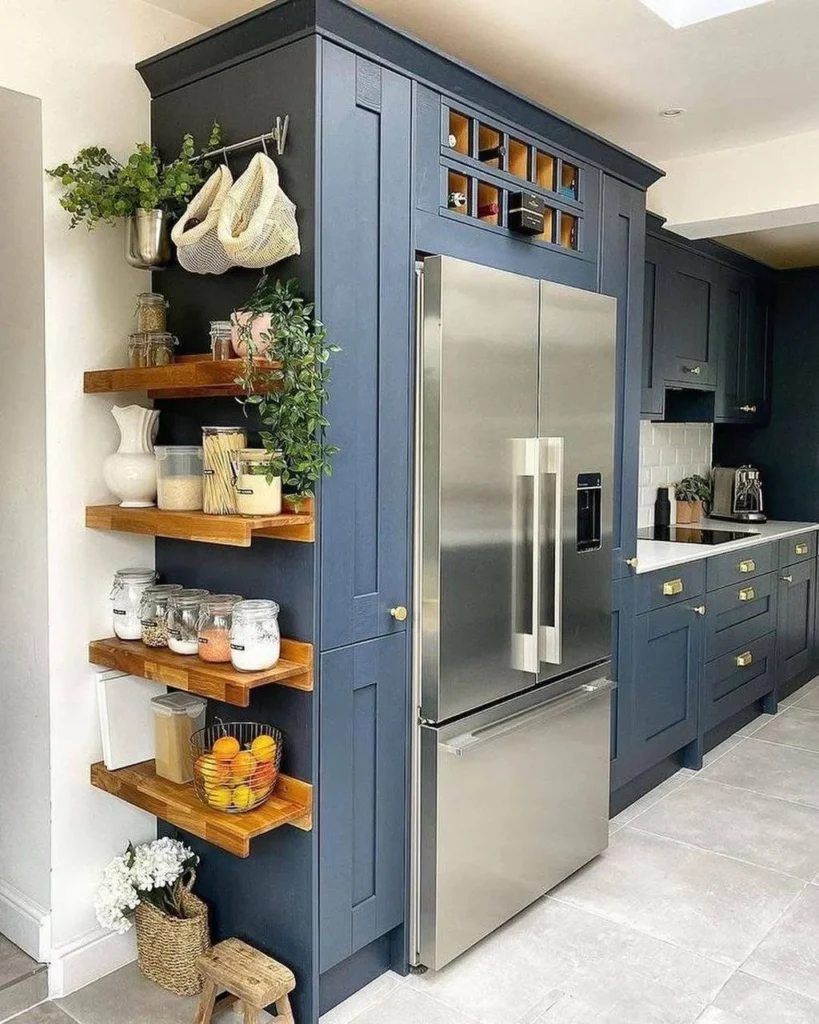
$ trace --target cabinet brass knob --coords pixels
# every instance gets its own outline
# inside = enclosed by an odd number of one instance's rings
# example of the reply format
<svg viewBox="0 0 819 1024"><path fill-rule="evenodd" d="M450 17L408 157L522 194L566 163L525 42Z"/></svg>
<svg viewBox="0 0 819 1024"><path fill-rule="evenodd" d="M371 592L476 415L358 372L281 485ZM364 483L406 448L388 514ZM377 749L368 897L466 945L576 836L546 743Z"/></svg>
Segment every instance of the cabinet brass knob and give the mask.
<svg viewBox="0 0 819 1024"><path fill-rule="evenodd" d="M402 622L406 620L408 616L408 609L404 606L397 606L390 609L390 615L397 621Z"/></svg>
<svg viewBox="0 0 819 1024"><path fill-rule="evenodd" d="M796 555L806 555L809 551L809 547L807 543L799 543L794 546L794 551Z"/></svg>
<svg viewBox="0 0 819 1024"><path fill-rule="evenodd" d="M632 568L637 569L639 562L637 557L633 557L625 559L625 564Z"/></svg>
<svg viewBox="0 0 819 1024"><path fill-rule="evenodd" d="M662 592L664 596L673 596L681 594L684 589L683 579L677 579L667 581L663 583Z"/></svg>
<svg viewBox="0 0 819 1024"><path fill-rule="evenodd" d="M784 582L791 584L793 581L793 576L791 575L784 575L779 578Z"/></svg>
<svg viewBox="0 0 819 1024"><path fill-rule="evenodd" d="M692 607L692 611L696 614L702 616L706 615L707 610L705 605L698 606Z"/></svg>
<svg viewBox="0 0 819 1024"><path fill-rule="evenodd" d="M749 601L755 599L755 591L753 587L747 587L739 590L738 597L740 601Z"/></svg>
<svg viewBox="0 0 819 1024"><path fill-rule="evenodd" d="M753 413L757 412L757 405L744 405L740 407L740 411L747 413Z"/></svg>
<svg viewBox="0 0 819 1024"><path fill-rule="evenodd" d="M750 666L753 662L753 656L751 651L747 651L735 657L736 666L741 668Z"/></svg>
<svg viewBox="0 0 819 1024"><path fill-rule="evenodd" d="M739 562L738 567L739 572L746 574L755 571L756 568L755 561L751 559L747 559Z"/></svg>
<svg viewBox="0 0 819 1024"><path fill-rule="evenodd" d="M702 372L702 367L698 365L691 367L683 367L684 372L699 376Z"/></svg>

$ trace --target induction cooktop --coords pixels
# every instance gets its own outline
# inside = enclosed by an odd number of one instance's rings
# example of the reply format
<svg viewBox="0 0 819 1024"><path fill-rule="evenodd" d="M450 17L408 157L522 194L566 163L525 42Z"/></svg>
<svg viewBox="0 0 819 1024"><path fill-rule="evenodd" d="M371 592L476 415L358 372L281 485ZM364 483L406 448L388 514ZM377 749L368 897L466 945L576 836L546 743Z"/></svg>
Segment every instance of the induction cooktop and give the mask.
<svg viewBox="0 0 819 1024"><path fill-rule="evenodd" d="M745 531L717 530L709 528L701 528L697 526L675 525L677 526L655 526L638 529L638 539L707 545L716 545L744 539L758 535L758 531Z"/></svg>

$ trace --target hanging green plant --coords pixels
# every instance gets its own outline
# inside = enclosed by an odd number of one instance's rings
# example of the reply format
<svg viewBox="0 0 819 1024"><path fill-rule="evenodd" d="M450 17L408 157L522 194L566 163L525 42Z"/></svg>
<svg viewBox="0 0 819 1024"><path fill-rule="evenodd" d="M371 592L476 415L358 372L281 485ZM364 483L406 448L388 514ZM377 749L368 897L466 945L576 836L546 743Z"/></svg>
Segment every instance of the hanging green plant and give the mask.
<svg viewBox="0 0 819 1024"><path fill-rule="evenodd" d="M242 350L246 352L243 375L237 381L246 394L237 401L257 410L263 426L260 437L269 456L265 471L268 481L281 476L283 489L298 500L314 495L314 484L324 475L330 475L332 457L340 450L325 440L328 423L323 411L329 397L328 389L330 356L340 350L338 346L326 343L326 328L314 315L314 306L299 295L297 280L271 281L265 271L248 302L234 317ZM269 316L269 327L260 333L262 346L253 337L254 320ZM264 367L261 356L278 364L274 370Z"/></svg>
<svg viewBox="0 0 819 1024"><path fill-rule="evenodd" d="M202 153L221 146L221 127L214 122L206 147L197 155L194 138L190 133L184 136L179 156L167 165L162 162L156 148L146 143L139 143L124 164L114 158L106 148L94 146L82 149L70 164L65 163L46 171L48 175L59 180L64 190L59 203L71 215L70 228L84 222L90 230L100 222L112 224L123 218L134 216L140 210L161 210L172 218L178 218L184 211L190 198L197 192L212 170L210 162L201 159Z"/></svg>

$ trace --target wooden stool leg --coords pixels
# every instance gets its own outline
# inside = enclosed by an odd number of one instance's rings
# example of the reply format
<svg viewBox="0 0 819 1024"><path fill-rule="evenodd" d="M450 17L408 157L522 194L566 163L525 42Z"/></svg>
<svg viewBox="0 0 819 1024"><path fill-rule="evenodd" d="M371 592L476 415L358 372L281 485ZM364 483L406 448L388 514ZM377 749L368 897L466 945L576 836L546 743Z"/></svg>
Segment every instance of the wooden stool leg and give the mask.
<svg viewBox="0 0 819 1024"><path fill-rule="evenodd" d="M239 1004L243 1007L243 1024L258 1024L260 1008L243 1001Z"/></svg>
<svg viewBox="0 0 819 1024"><path fill-rule="evenodd" d="M276 1023L281 1022L281 1024L295 1024L288 995L284 995L283 997L276 1001L275 1005L277 1012Z"/></svg>
<svg viewBox="0 0 819 1024"><path fill-rule="evenodd" d="M198 1009L194 1024L210 1024L216 999L217 991L216 985L211 981L205 980Z"/></svg>

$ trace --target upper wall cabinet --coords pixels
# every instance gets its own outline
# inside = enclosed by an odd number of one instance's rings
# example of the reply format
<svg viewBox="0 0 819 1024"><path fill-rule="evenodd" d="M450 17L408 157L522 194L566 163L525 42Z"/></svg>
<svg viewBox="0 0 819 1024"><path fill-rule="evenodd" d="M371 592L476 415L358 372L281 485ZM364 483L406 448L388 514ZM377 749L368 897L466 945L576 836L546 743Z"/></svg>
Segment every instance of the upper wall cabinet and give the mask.
<svg viewBox="0 0 819 1024"><path fill-rule="evenodd" d="M662 369L659 363L660 349L658 336L659 306L659 285L662 273L661 243L649 235L646 239L645 254L645 268L643 306L643 324L641 378L641 414L654 418L662 418L664 404L664 383Z"/></svg>
<svg viewBox="0 0 819 1024"><path fill-rule="evenodd" d="M331 476L322 485L320 525L321 591L321 649L326 650L406 629L405 616L390 611L409 605L408 546L411 409L410 339L413 263L410 230L410 81L332 44L323 43L323 76L331 85L323 89L322 130L319 316L332 327L331 340L342 347L332 362L329 442L340 447Z"/></svg>
<svg viewBox="0 0 819 1024"><path fill-rule="evenodd" d="M717 373L716 297L713 264L693 254L668 246L663 258L663 272L660 284L660 322L659 327L660 361L666 383L698 388L716 386Z"/></svg>
<svg viewBox="0 0 819 1024"><path fill-rule="evenodd" d="M723 267L717 295L719 314L719 357L715 420L724 423L758 423L767 421L769 413L769 303L765 281Z"/></svg>

